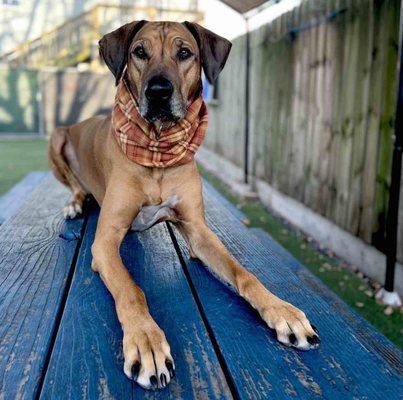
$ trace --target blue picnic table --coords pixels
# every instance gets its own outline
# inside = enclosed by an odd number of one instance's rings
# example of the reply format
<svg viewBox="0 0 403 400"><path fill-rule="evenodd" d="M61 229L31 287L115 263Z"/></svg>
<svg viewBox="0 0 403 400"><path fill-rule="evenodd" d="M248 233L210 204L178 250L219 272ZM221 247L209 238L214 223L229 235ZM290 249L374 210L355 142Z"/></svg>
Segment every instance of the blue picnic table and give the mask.
<svg viewBox="0 0 403 400"><path fill-rule="evenodd" d="M205 182L204 195L208 223L237 259L276 294L303 309L319 330L322 341L319 349L305 352L283 346L249 306L226 286L217 280L196 260L190 258L186 247L172 224L162 223L143 233L129 233L120 249L124 262L146 295L152 316L164 331L169 342L177 368L177 376L165 390L151 392L144 391L123 375L122 334L111 297L97 274L91 270L91 245L93 241L99 212L97 206L91 206L83 218L67 221L63 219L61 211L69 196L68 192L47 173L35 173L28 176L0 200L0 350L0 399L292 399L375 399L390 400L403 398L403 359L400 351L361 317L353 311L267 234L249 229L241 222L245 216Z"/></svg>

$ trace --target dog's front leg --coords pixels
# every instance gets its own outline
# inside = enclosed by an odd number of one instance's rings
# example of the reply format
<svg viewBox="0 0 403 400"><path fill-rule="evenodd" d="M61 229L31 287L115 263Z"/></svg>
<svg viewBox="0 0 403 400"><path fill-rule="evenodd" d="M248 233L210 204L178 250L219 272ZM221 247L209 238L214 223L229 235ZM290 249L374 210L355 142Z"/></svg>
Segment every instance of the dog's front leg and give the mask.
<svg viewBox="0 0 403 400"><path fill-rule="evenodd" d="M235 290L257 310L269 327L276 330L278 340L282 343L306 350L317 347L320 339L303 312L292 305L282 300L267 290L255 276L244 268L232 257L219 239L207 226L203 218L199 216L195 219L181 223L179 227L190 248L192 255L198 258L221 279L232 286Z"/></svg>
<svg viewBox="0 0 403 400"><path fill-rule="evenodd" d="M146 389L166 386L174 374L174 364L170 352L170 348L163 332L152 318L149 312L144 294L132 279L129 273L123 264L119 254L119 247L133 220L139 211L142 201L138 194L132 192L128 189L108 188L102 206L97 228L95 240L92 247L93 261L92 268L100 274L100 276L114 298L117 314L123 330L124 373L130 378Z"/></svg>

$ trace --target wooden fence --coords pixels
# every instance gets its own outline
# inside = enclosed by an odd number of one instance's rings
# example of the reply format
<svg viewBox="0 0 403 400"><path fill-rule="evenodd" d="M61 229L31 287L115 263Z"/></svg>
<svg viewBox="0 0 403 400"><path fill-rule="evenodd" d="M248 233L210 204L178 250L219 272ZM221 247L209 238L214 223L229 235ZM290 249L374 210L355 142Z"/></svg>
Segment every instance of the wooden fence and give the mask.
<svg viewBox="0 0 403 400"><path fill-rule="evenodd" d="M390 176L397 76L396 72L397 60L400 0L305 0L299 7L251 33L251 91L250 120L251 142L249 167L252 174L331 220L344 229L383 250ZM217 106L210 106L210 124L206 142L208 147L239 166L243 166L244 116L245 36L234 40L233 50L218 86L219 99ZM401 234L399 259L403 261L403 238Z"/></svg>
<svg viewBox="0 0 403 400"><path fill-rule="evenodd" d="M40 105L38 93L39 87L37 70L0 68L0 135L9 133L14 134L38 134L40 130L39 124L40 116Z"/></svg>

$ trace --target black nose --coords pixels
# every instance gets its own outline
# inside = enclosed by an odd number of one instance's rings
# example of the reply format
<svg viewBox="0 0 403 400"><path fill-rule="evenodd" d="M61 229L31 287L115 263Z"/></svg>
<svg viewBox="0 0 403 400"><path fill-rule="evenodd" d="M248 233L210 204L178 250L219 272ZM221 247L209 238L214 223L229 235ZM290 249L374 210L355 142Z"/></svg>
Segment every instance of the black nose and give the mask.
<svg viewBox="0 0 403 400"><path fill-rule="evenodd" d="M150 100L168 100L172 96L173 90L173 86L171 82L166 78L162 76L158 76L151 78L145 91L146 97Z"/></svg>

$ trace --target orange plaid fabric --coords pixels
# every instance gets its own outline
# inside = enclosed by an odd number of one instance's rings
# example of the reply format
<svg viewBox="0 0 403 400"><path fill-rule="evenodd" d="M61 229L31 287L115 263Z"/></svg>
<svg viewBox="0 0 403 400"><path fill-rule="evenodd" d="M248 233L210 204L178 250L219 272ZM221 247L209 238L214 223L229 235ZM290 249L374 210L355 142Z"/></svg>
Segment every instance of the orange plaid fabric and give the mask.
<svg viewBox="0 0 403 400"><path fill-rule="evenodd" d="M196 99L189 107L185 116L172 127L161 131L159 137L156 133L154 125L141 117L137 104L123 80L118 85L112 116L112 128L116 139L122 150L131 161L147 167L159 167L159 168L182 165L192 160L202 141L206 132L208 117L207 108L201 96Z"/></svg>

